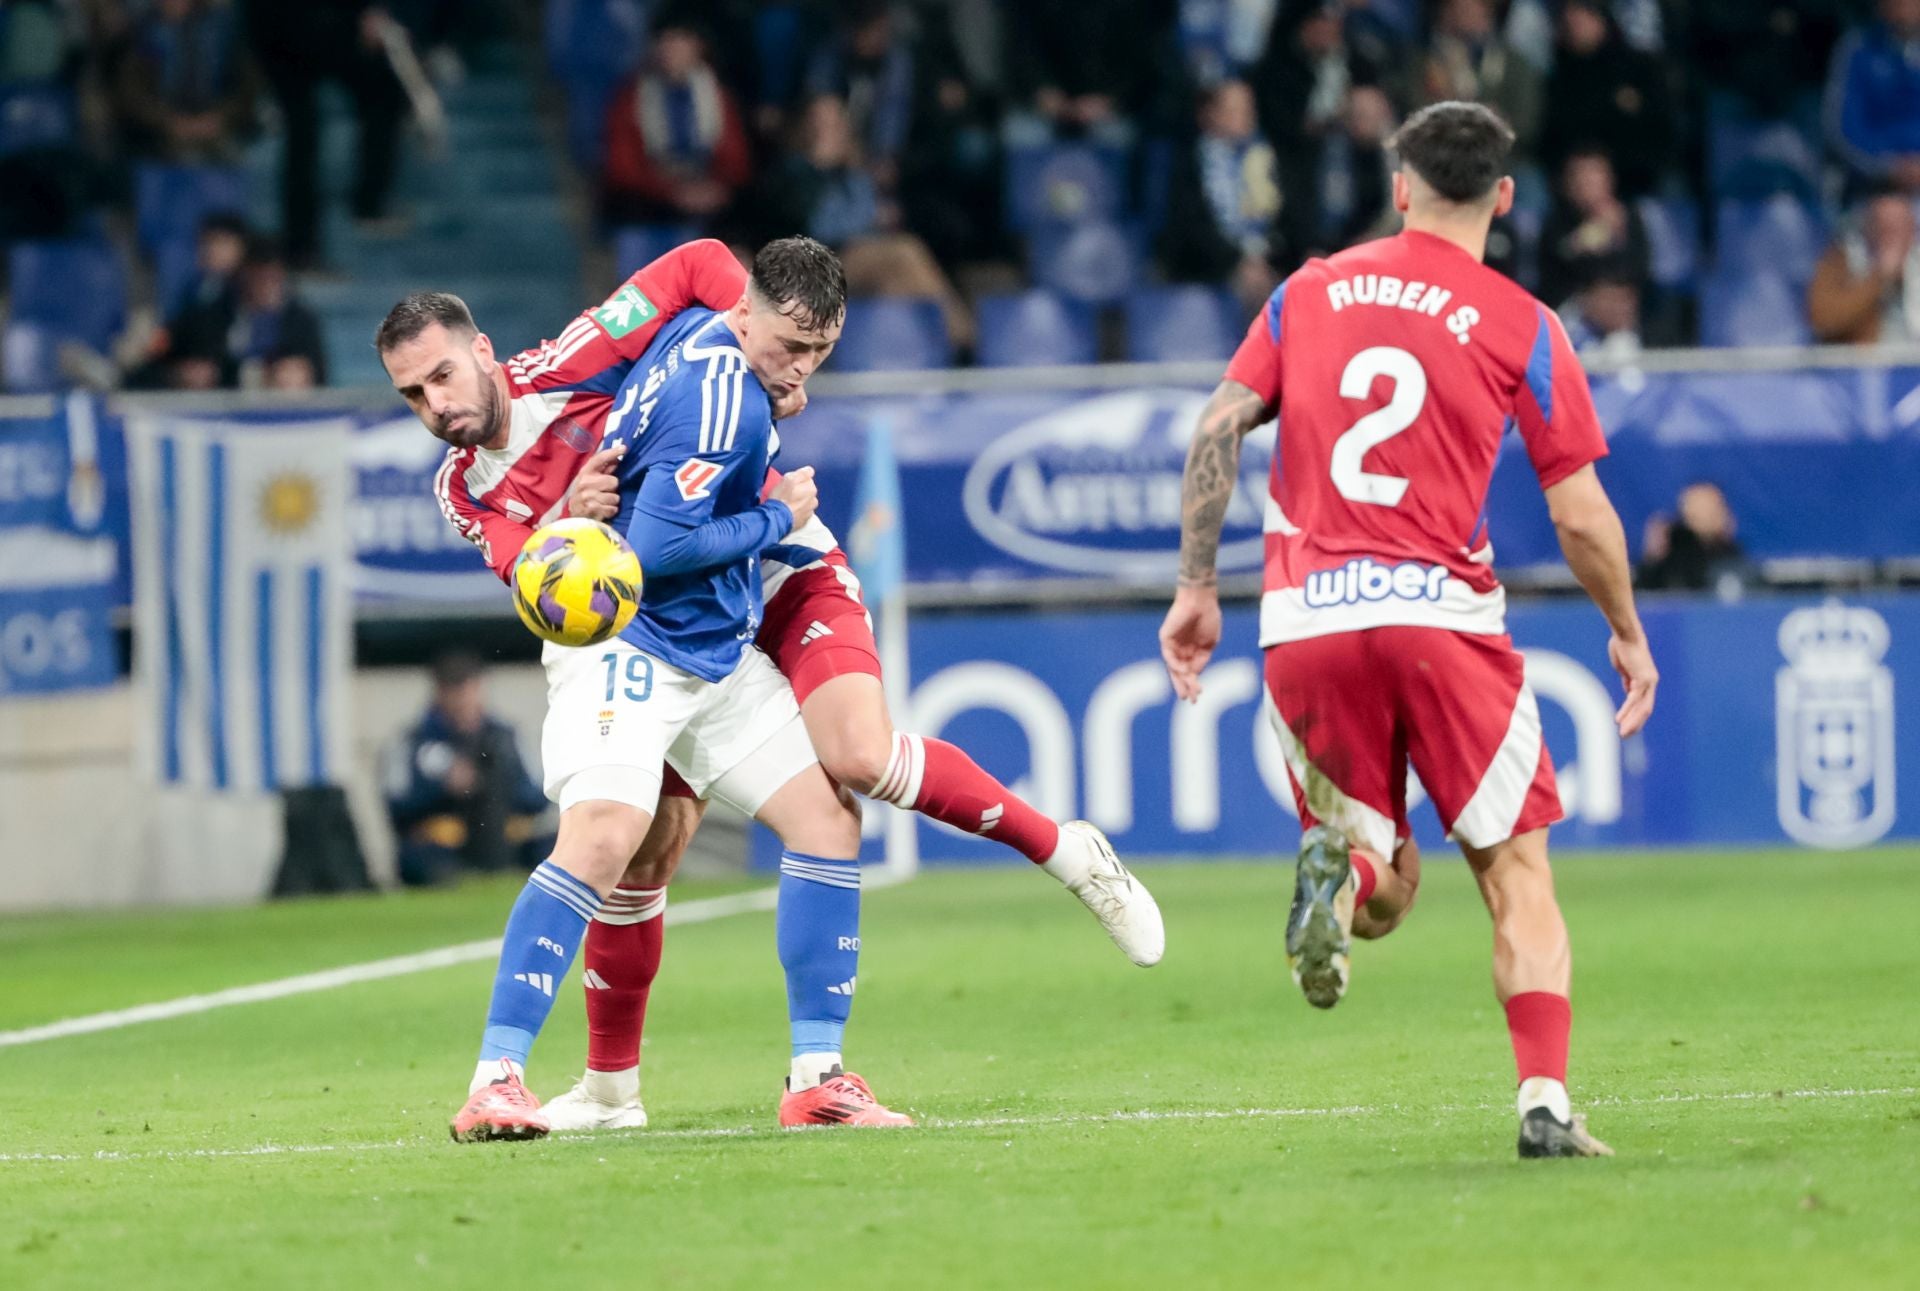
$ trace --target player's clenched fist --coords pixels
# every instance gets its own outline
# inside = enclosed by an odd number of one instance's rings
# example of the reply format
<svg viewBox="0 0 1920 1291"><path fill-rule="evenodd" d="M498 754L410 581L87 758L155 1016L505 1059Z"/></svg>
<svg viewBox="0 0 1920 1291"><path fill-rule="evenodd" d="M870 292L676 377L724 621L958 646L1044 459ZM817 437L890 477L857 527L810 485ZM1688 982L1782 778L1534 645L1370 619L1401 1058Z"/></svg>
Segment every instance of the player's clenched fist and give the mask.
<svg viewBox="0 0 1920 1291"><path fill-rule="evenodd" d="M797 530L811 520L817 511L818 492L812 467L802 467L792 472L785 474L769 495L770 499L785 503L793 514L793 527Z"/></svg>
<svg viewBox="0 0 1920 1291"><path fill-rule="evenodd" d="M603 521L611 520L618 511L618 479L614 472L616 463L625 451L623 445L599 451L588 460L568 487L567 514L574 517L582 517Z"/></svg>

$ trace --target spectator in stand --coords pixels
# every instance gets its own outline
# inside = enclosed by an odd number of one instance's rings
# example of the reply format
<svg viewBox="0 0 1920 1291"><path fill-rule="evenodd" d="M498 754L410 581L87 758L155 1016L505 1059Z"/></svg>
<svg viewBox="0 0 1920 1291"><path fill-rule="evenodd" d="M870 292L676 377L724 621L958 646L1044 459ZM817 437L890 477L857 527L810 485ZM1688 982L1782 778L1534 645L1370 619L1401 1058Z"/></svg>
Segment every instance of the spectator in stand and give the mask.
<svg viewBox="0 0 1920 1291"><path fill-rule="evenodd" d="M1350 88L1338 126L1321 144L1316 182L1308 202L1316 204L1319 238L1316 255L1397 232L1401 219L1392 206L1392 174L1395 167L1386 143L1398 124L1388 94L1379 86L1361 85Z"/></svg>
<svg viewBox="0 0 1920 1291"><path fill-rule="evenodd" d="M1128 144L1137 136L1141 116L1154 117L1162 106L1162 70L1171 58L1177 68L1175 0L1107 0L1094 11L1082 0L1022 0L1007 7L1002 17L1008 75L1017 115L1008 123L1013 137L1020 142L1039 142L1048 137L1088 136L1105 143Z"/></svg>
<svg viewBox="0 0 1920 1291"><path fill-rule="evenodd" d="M231 163L237 159L256 122L259 79L243 40L236 11L213 0L159 0L135 25L129 48L120 60L116 94L131 146L141 154L174 162Z"/></svg>
<svg viewBox="0 0 1920 1291"><path fill-rule="evenodd" d="M243 218L232 214L216 214L203 219L197 234L195 276L157 334L147 361L128 375L126 383L130 388L214 389L222 384L226 336L235 315L238 278L247 255L250 236Z"/></svg>
<svg viewBox="0 0 1920 1291"><path fill-rule="evenodd" d="M1565 0L1560 11L1555 61L1547 83L1547 102L1541 138L1541 159L1551 173L1560 173L1575 150L1596 148L1613 161L1622 195L1630 200L1652 192L1666 172L1674 151L1673 110L1665 68L1652 56L1627 44L1604 0Z"/></svg>
<svg viewBox="0 0 1920 1291"><path fill-rule="evenodd" d="M1890 183L1911 194L1920 195L1920 0L1878 0L1878 21L1849 32L1836 50L1828 86L1828 124L1830 140L1858 182Z"/></svg>
<svg viewBox="0 0 1920 1291"><path fill-rule="evenodd" d="M237 221L217 217L202 227L200 247L201 275L190 300L168 324L164 350L131 380L136 385L162 385L183 389L245 388L308 389L325 383L326 369L321 327L315 314L292 294L286 262L276 241L259 235L248 238L238 268L231 268Z"/></svg>
<svg viewBox="0 0 1920 1291"><path fill-rule="evenodd" d="M1266 46L1279 5L1279 0L1214 0L1210 3L1181 3L1178 15L1180 45L1192 80L1203 89L1209 89L1223 80L1243 78L1258 61Z"/></svg>
<svg viewBox="0 0 1920 1291"><path fill-rule="evenodd" d="M922 33L915 64L926 72L915 80L920 90L901 164L900 193L903 223L923 238L939 262L964 273L1010 259L1012 252L1003 222L1003 163L998 105L969 74L958 43L957 17L950 15L946 22L930 22Z"/></svg>
<svg viewBox="0 0 1920 1291"><path fill-rule="evenodd" d="M309 389L326 383L326 369L322 331L317 316L292 293L287 263L277 242L262 235L254 238L239 276L233 323L228 334L228 363L224 385L283 390Z"/></svg>
<svg viewBox="0 0 1920 1291"><path fill-rule="evenodd" d="M851 296L931 297L940 303L951 343L957 348L969 348L974 338L971 313L924 242L901 228L899 205L884 197L861 163L859 147L844 100L832 95L819 95L806 105L797 147L770 176L760 205L787 233L798 229L834 248L841 258Z"/></svg>
<svg viewBox="0 0 1920 1291"><path fill-rule="evenodd" d="M1722 600L1731 601L1761 581L1758 569L1746 555L1735 538L1737 523L1723 492L1712 482L1698 481L1683 489L1678 499L1678 520L1658 514L1648 520L1643 541L1643 556L1636 575L1636 586L1650 590L1713 590Z"/></svg>
<svg viewBox="0 0 1920 1291"><path fill-rule="evenodd" d="M1916 242L1916 217L1913 200L1898 190L1886 190L1865 201L1849 226L1821 257L1808 290L1810 328L1821 341L1850 344L1907 343L1920 341L1920 243Z"/></svg>
<svg viewBox="0 0 1920 1291"><path fill-rule="evenodd" d="M1540 127L1542 107L1542 78L1540 72L1508 46L1496 29L1495 0L1443 0L1422 66L1419 89L1420 105L1449 100L1478 101L1496 109L1517 136L1512 158L1517 164L1532 158Z"/></svg>
<svg viewBox="0 0 1920 1291"><path fill-rule="evenodd" d="M16 143L0 161L0 241L72 237L92 198L92 179L83 148L70 136L44 138L27 145ZM55 97L75 91L83 61L81 47L60 6L51 0L13 0L0 6L0 93L24 92Z"/></svg>
<svg viewBox="0 0 1920 1291"><path fill-rule="evenodd" d="M913 48L900 31L901 21L890 0L852 0L846 5L839 29L810 59L803 85L809 100L825 94L839 97L847 106L853 130L861 146L865 167L884 194L897 191L902 152L908 139L916 97L916 58Z"/></svg>
<svg viewBox="0 0 1920 1291"><path fill-rule="evenodd" d="M388 215L406 109L406 96L383 52L383 34L393 20L375 0L245 0L244 14L258 64L282 111L286 149L282 164L282 228L287 257L296 270L323 268L320 232L324 207L319 181L321 114L318 91L328 82L339 84L351 99L357 122L356 169L351 199L352 214L367 232L389 232L396 226Z"/></svg>
<svg viewBox="0 0 1920 1291"><path fill-rule="evenodd" d="M655 28L648 66L616 95L608 110L606 153L603 175L603 212L611 223L692 223L706 230L732 206L737 191L749 180L751 165L747 137L736 101L708 61L705 38L689 21L669 17Z"/></svg>
<svg viewBox="0 0 1920 1291"><path fill-rule="evenodd" d="M1839 31L1834 0L1692 0L1690 26L1692 37L1688 69L1703 85L1732 93L1747 111L1760 120L1786 117L1797 99L1825 78Z"/></svg>
<svg viewBox="0 0 1920 1291"><path fill-rule="evenodd" d="M482 666L476 655L458 654L440 657L432 666L434 694L429 709L388 755L385 778L389 815L400 841L399 870L402 881L413 887L447 882L465 872L494 872L532 869L544 853L535 828L547 802L523 762L512 727L487 712Z"/></svg>
<svg viewBox="0 0 1920 1291"><path fill-rule="evenodd" d="M1297 208L1287 221L1319 234L1327 221L1321 216L1324 153L1330 140L1344 132L1351 135L1354 88L1384 90L1400 75L1394 48L1371 22L1348 24L1344 7L1338 0L1309 0L1283 6L1273 25L1267 49L1253 77L1262 132L1278 152L1281 190ZM1336 157L1329 165L1336 174L1347 167ZM1362 103L1361 113L1370 112L1370 104Z"/></svg>
<svg viewBox="0 0 1920 1291"><path fill-rule="evenodd" d="M1605 153L1581 149L1569 156L1563 166L1560 185L1540 232L1540 297L1552 307L1560 308L1600 277L1631 287L1637 295L1649 281L1651 256L1647 231L1638 211L1619 199L1613 167Z"/></svg>
<svg viewBox="0 0 1920 1291"><path fill-rule="evenodd" d="M1242 80L1224 80L1202 96L1197 138L1181 152L1176 161L1160 243L1162 265L1173 280L1210 283L1229 282L1249 313L1275 288L1280 268L1298 261L1300 250L1290 246L1279 222L1284 206L1274 149L1259 133L1252 89Z"/></svg>
<svg viewBox="0 0 1920 1291"><path fill-rule="evenodd" d="M1642 289L1638 282L1618 275L1616 270L1606 269L1594 276L1583 289L1559 310L1571 344L1583 361L1628 362L1643 349L1640 336L1640 313Z"/></svg>

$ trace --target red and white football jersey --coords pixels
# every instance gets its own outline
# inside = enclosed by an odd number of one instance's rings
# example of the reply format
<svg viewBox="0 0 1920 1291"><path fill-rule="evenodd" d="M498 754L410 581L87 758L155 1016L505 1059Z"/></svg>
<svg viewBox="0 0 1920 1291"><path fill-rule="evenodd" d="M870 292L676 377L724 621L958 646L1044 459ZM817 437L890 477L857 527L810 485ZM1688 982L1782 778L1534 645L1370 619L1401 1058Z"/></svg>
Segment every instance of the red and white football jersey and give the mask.
<svg viewBox="0 0 1920 1291"><path fill-rule="evenodd" d="M561 513L568 485L601 441L607 418L624 378L668 318L695 304L724 311L738 301L746 286L746 273L723 244L712 239L684 244L638 271L603 303L583 312L557 337L508 359L504 365L512 402L507 443L503 448L450 448L434 483L442 509L455 528L477 545L489 565L505 580L531 531Z"/></svg>
<svg viewBox="0 0 1920 1291"><path fill-rule="evenodd" d="M1287 279L1252 323L1225 376L1256 391L1279 416L1278 444L1269 485L1261 624L1262 646L1387 625L1430 626L1477 634L1504 633L1504 593L1494 573L1483 508L1502 437L1517 428L1543 489L1607 454L1584 372L1557 317L1522 288L1444 239L1411 230L1308 263Z"/></svg>

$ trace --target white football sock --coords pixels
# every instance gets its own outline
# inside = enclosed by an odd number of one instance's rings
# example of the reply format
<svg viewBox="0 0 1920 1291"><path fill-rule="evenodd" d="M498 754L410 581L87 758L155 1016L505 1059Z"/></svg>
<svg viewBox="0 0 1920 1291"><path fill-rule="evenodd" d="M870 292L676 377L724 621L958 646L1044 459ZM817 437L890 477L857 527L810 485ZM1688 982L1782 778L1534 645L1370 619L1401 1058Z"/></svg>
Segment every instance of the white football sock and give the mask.
<svg viewBox="0 0 1920 1291"><path fill-rule="evenodd" d="M789 1092L798 1092L817 1087L833 1069L842 1066L842 1055L837 1052L799 1054L792 1058L788 1086Z"/></svg>
<svg viewBox="0 0 1920 1291"><path fill-rule="evenodd" d="M1519 1115L1523 1117L1531 1110L1537 1107L1546 1107L1556 1120L1563 1124L1570 1124L1572 1116L1569 1095L1563 1083L1550 1077L1531 1077L1521 1083L1518 1093L1517 1104Z"/></svg>
<svg viewBox="0 0 1920 1291"><path fill-rule="evenodd" d="M509 1058L500 1058L491 1060L482 1060L477 1065L469 1089L469 1095L491 1083L508 1075L523 1078L524 1074L520 1064Z"/></svg>
<svg viewBox="0 0 1920 1291"><path fill-rule="evenodd" d="M640 1091L640 1079L638 1065L618 1071L602 1072L589 1069L583 1074L582 1085L587 1095L600 1102L616 1106L638 1099Z"/></svg>

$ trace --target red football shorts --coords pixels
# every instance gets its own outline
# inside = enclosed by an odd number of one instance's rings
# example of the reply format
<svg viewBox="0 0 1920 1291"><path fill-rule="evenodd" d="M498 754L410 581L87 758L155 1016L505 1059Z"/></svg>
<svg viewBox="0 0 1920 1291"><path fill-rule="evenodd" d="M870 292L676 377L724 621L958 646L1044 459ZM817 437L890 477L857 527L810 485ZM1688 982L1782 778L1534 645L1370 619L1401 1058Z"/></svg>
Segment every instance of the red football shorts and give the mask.
<svg viewBox="0 0 1920 1291"><path fill-rule="evenodd" d="M825 563L791 574L768 605L756 642L789 681L798 702L803 705L818 686L835 677L850 674L882 675L879 654L870 617L860 598L860 584L845 564Z"/></svg>
<svg viewBox="0 0 1920 1291"><path fill-rule="evenodd" d="M1266 648L1265 679L1302 824L1323 823L1344 830L1352 841L1385 857L1408 834L1406 792L1409 762L1452 838L1480 849L1560 820L1563 814L1535 698L1524 678L1524 662L1507 637L1467 634L1427 627L1389 626L1286 643Z"/></svg>

